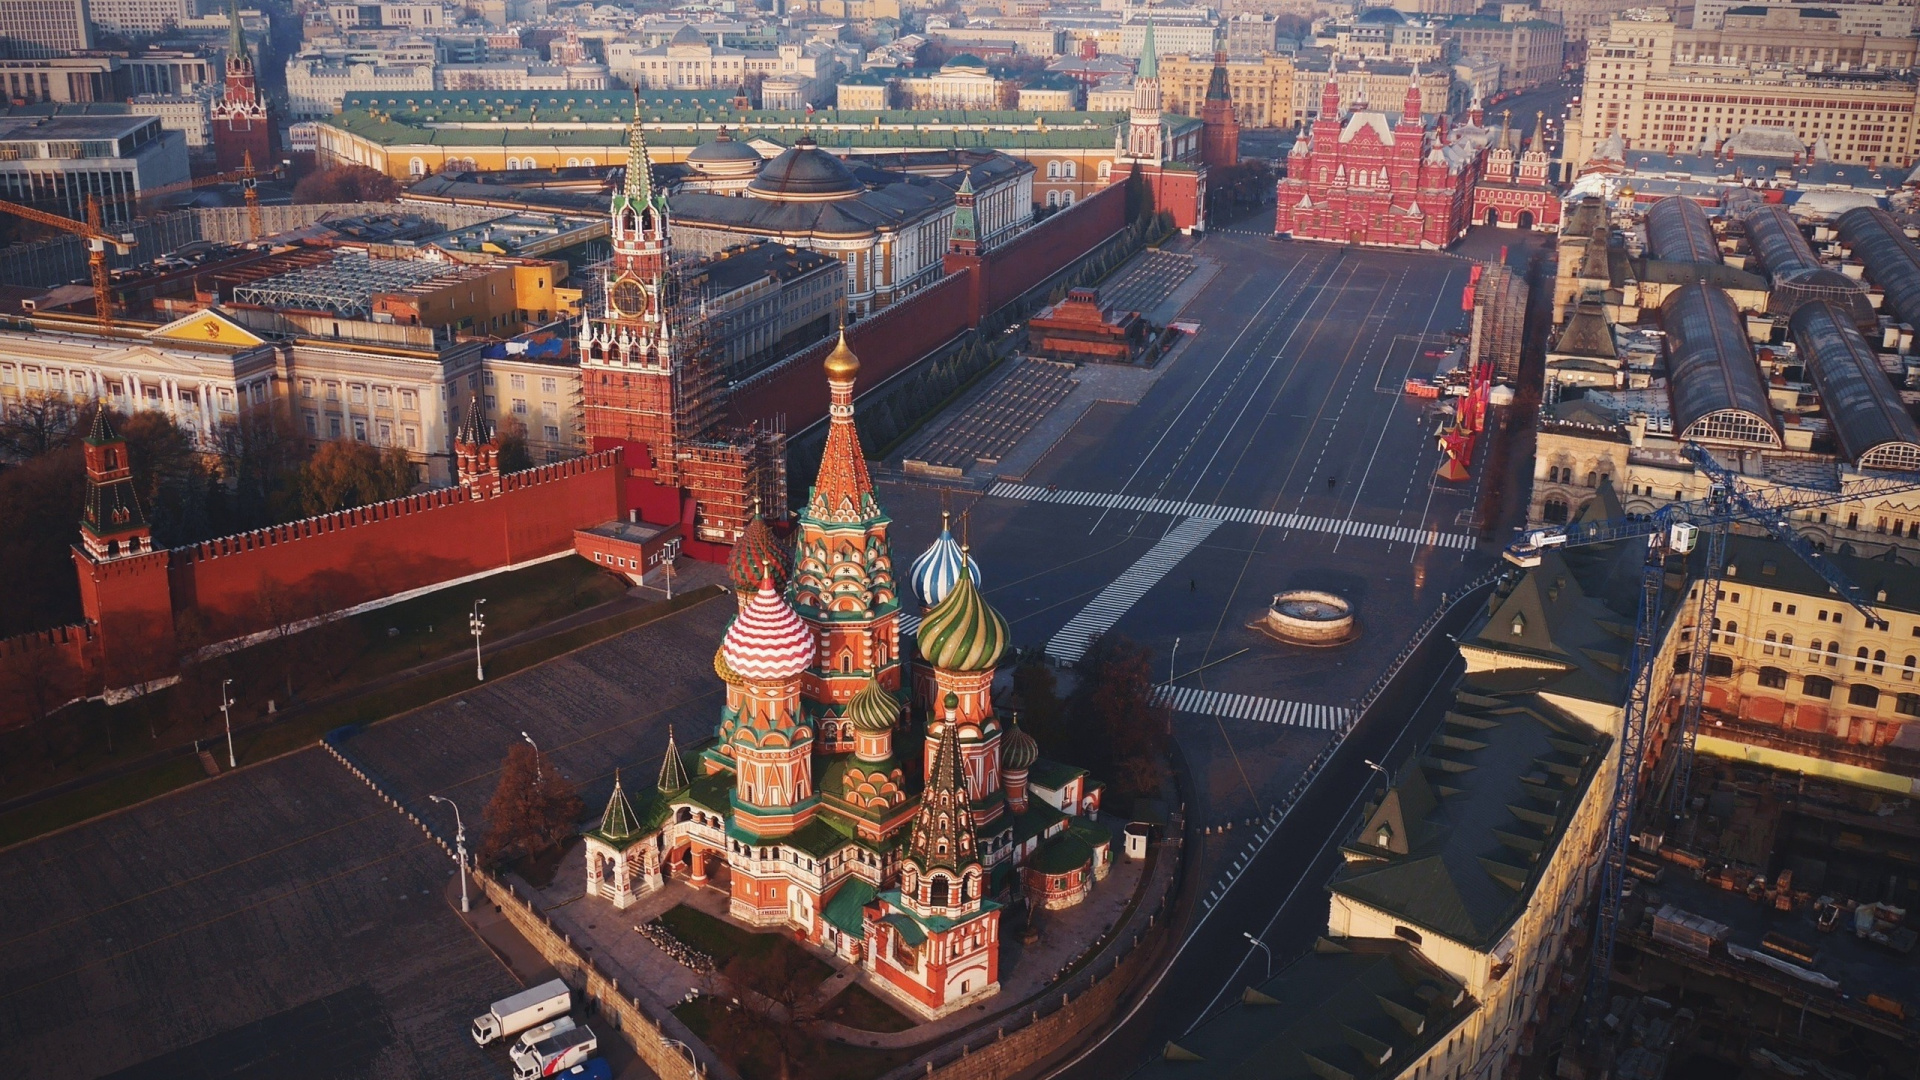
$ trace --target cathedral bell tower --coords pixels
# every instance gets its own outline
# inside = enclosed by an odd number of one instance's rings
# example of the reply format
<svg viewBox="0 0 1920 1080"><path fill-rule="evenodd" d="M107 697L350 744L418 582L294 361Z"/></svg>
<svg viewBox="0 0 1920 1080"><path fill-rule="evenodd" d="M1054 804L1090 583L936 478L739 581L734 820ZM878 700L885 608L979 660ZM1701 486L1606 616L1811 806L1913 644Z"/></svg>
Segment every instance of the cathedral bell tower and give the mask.
<svg viewBox="0 0 1920 1080"><path fill-rule="evenodd" d="M1165 159L1162 120L1162 95L1158 74L1153 22L1149 17L1143 33L1142 51L1135 77L1135 99L1130 112L1126 137L1125 156L1157 164Z"/></svg>

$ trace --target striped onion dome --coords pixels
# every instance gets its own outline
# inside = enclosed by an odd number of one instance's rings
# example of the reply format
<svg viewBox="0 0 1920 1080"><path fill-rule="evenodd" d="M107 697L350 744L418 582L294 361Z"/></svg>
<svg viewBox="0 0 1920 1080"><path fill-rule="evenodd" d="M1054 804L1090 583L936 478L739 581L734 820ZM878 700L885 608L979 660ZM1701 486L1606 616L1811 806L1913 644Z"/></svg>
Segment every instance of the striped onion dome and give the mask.
<svg viewBox="0 0 1920 1080"><path fill-rule="evenodd" d="M911 582L924 607L931 608L940 604L952 589L964 566L976 586L980 583L979 567L951 536L948 513L942 512L942 531L933 544L914 560L910 570Z"/></svg>
<svg viewBox="0 0 1920 1080"><path fill-rule="evenodd" d="M742 593L754 593L763 579L770 579L776 590L784 589L792 574L793 560L791 551L782 544L762 516L756 512L734 544L729 560L729 573L733 588Z"/></svg>
<svg viewBox="0 0 1920 1080"><path fill-rule="evenodd" d="M988 671L994 668L1009 646L1010 630L1004 618L987 603L968 575L959 575L943 600L927 614L917 632L920 654L936 668L952 671Z"/></svg>
<svg viewBox="0 0 1920 1080"><path fill-rule="evenodd" d="M1030 769L1040 755L1037 742L1017 725L1017 719L1009 725L1010 729L1002 744L1002 757L1001 761L1003 770L1014 771Z"/></svg>
<svg viewBox="0 0 1920 1080"><path fill-rule="evenodd" d="M724 642L715 652L713 660L713 668L717 676L730 685L740 685L743 681L740 675L730 667L726 658Z"/></svg>
<svg viewBox="0 0 1920 1080"><path fill-rule="evenodd" d="M846 715L856 729L868 733L881 733L891 731L900 712L900 705L894 695L883 687L876 678L870 678L863 688L855 694L850 701Z"/></svg>
<svg viewBox="0 0 1920 1080"><path fill-rule="evenodd" d="M774 588L770 579L763 579L757 593L729 626L722 645L722 654L728 667L745 680L776 680L797 676L808 666L814 651L813 637L807 626Z"/></svg>

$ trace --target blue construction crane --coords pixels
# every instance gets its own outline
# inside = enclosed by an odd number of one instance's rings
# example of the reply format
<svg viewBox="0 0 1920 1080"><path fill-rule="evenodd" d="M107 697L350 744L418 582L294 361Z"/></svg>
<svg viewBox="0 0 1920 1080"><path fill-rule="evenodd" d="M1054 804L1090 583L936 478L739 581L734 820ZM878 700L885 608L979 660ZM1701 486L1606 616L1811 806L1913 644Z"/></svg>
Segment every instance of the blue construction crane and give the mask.
<svg viewBox="0 0 1920 1080"><path fill-rule="evenodd" d="M1704 691L1706 667L1729 528L1736 523L1758 528L1796 553L1873 626L1883 622L1851 579L1792 528L1792 515L1825 506L1920 489L1920 474L1880 474L1842 490L1799 499L1795 489L1755 492L1696 443L1688 443L1683 452L1710 480L1707 498L1670 504L1648 514L1527 531L1503 556L1519 567L1538 566L1546 549L1639 539L1646 543L1635 629L1627 667L1628 694L1623 716L1619 766L1609 814L1589 989L1590 1016L1597 1018L1606 1001L1624 893L1632 823L1654 701L1655 665L1667 558L1692 554L1705 531L1708 544L1689 656L1687 694L1676 732L1674 790L1684 798Z"/></svg>

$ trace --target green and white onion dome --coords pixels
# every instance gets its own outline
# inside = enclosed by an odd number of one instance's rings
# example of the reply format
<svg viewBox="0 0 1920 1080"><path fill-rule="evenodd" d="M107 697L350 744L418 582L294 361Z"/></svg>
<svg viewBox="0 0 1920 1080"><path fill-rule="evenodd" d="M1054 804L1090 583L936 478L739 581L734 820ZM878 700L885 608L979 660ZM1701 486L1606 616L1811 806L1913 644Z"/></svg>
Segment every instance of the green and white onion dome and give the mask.
<svg viewBox="0 0 1920 1080"><path fill-rule="evenodd" d="M945 599L964 570L976 587L980 581L979 567L951 536L947 513L943 512L942 531L932 545L914 560L910 572L913 588L924 606L930 608L938 605Z"/></svg>
<svg viewBox="0 0 1920 1080"><path fill-rule="evenodd" d="M1006 651L1010 640L1010 629L1003 617L988 604L975 586L970 575L959 575L947 595L924 619L917 633L921 655L936 668L952 671L976 672L992 670Z"/></svg>
<svg viewBox="0 0 1920 1080"><path fill-rule="evenodd" d="M877 678L870 678L863 688L855 694L850 701L846 715L855 729L866 733L877 734L891 731L899 715L900 708L898 700L880 684Z"/></svg>
<svg viewBox="0 0 1920 1080"><path fill-rule="evenodd" d="M1010 730L1003 741L1001 762L1003 770L1014 771L1030 769L1039 756L1039 749L1036 741L1015 723L1010 724Z"/></svg>

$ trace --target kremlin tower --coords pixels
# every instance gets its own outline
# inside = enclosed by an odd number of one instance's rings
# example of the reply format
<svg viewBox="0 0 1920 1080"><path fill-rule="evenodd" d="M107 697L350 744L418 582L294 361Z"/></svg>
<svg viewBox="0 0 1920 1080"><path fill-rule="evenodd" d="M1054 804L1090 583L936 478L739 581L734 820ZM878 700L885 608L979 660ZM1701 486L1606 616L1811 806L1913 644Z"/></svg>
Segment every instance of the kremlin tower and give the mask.
<svg viewBox="0 0 1920 1080"><path fill-rule="evenodd" d="M272 168L272 130L265 99L258 91L254 62L247 47L239 13L238 0L231 0L229 40L224 97L210 107L216 171L227 172L249 167Z"/></svg>

